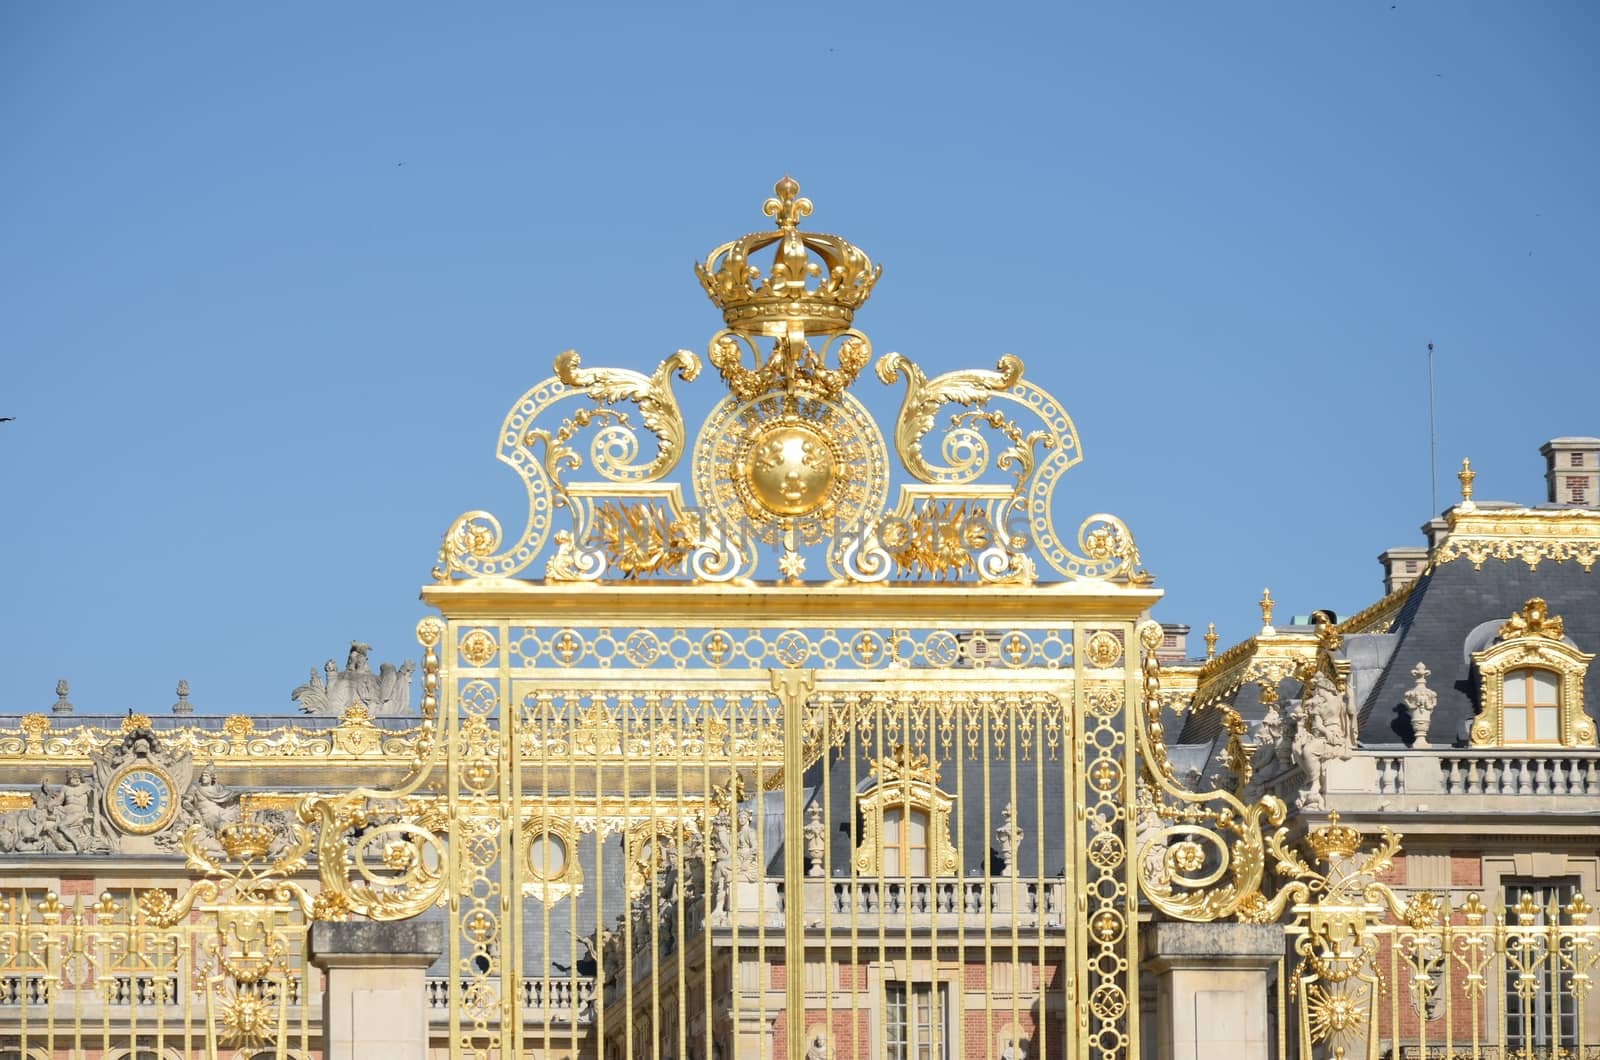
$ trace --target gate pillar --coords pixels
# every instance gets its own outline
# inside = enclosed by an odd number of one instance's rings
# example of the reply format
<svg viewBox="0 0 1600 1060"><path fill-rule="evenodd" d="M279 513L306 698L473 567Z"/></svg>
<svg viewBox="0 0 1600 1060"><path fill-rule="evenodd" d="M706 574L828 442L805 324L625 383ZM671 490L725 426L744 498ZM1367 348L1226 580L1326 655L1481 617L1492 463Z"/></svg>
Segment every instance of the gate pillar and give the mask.
<svg viewBox="0 0 1600 1060"><path fill-rule="evenodd" d="M428 1020L424 978L426 968L440 956L445 940L444 923L413 921L386 922L321 922L313 924L309 937L310 961L326 972L322 1018L325 1060L354 1060L380 1055L391 1060L426 1060L428 1053Z"/></svg>
<svg viewBox="0 0 1600 1060"><path fill-rule="evenodd" d="M1286 950L1282 926L1271 924L1163 922L1152 925L1144 936L1144 969L1153 975L1157 986L1155 1054L1169 1060L1268 1060L1271 1050L1268 999L1272 978Z"/></svg>

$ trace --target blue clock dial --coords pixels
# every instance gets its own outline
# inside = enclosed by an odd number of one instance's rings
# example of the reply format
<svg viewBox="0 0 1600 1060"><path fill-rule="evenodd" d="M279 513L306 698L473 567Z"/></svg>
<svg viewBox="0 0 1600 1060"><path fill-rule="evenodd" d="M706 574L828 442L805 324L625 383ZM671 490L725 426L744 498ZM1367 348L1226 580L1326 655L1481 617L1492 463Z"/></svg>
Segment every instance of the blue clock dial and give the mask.
<svg viewBox="0 0 1600 1060"><path fill-rule="evenodd" d="M175 815L176 805L172 783L163 772L144 766L132 766L113 777L108 804L114 821L123 831L135 834L148 834L166 827Z"/></svg>

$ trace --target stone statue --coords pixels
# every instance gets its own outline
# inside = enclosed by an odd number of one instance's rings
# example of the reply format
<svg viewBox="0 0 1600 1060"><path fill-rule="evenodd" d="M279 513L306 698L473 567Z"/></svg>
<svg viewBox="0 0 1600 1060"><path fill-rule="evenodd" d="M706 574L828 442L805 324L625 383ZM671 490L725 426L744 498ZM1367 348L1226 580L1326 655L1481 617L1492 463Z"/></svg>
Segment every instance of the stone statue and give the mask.
<svg viewBox="0 0 1600 1060"><path fill-rule="evenodd" d="M42 784L34 799L38 837L44 852L109 853L113 847L113 831L99 808L96 789L81 770L68 771L65 784L58 786Z"/></svg>
<svg viewBox="0 0 1600 1060"><path fill-rule="evenodd" d="M805 1055L805 1060L830 1060L830 1052L826 1032L820 1028L812 1031L808 1037Z"/></svg>
<svg viewBox="0 0 1600 1060"><path fill-rule="evenodd" d="M808 876L819 879L825 875L826 830L821 804L814 800L806 809L805 835L806 851L809 863Z"/></svg>
<svg viewBox="0 0 1600 1060"><path fill-rule="evenodd" d="M82 770L69 770L63 785L41 784L31 797L31 805L0 814L0 853L111 853L117 846L116 835L102 811L98 795L99 789Z"/></svg>
<svg viewBox="0 0 1600 1060"><path fill-rule="evenodd" d="M1008 802L1002 812L1002 823L996 830L994 837L1001 864L1001 875L1010 877L1017 875L1017 862L1023 838L1023 831L1017 821L1014 803Z"/></svg>
<svg viewBox="0 0 1600 1060"><path fill-rule="evenodd" d="M1325 772L1328 761L1349 759L1355 745L1355 727L1345 696L1326 673L1319 672L1310 679L1304 696L1294 714L1295 728L1291 749L1294 758L1304 774L1303 786L1296 804L1301 810L1321 810L1325 808Z"/></svg>
<svg viewBox="0 0 1600 1060"><path fill-rule="evenodd" d="M408 714L410 707L411 677L416 665L408 659L398 667L383 662L376 674L372 672L368 660L371 645L352 640L344 670L338 670L332 658L326 661L322 677L312 668L308 682L294 689L291 695L305 714L339 716L351 705L360 704L373 716Z"/></svg>
<svg viewBox="0 0 1600 1060"><path fill-rule="evenodd" d="M1027 1060L1028 1054L1028 1044L1026 1040L1021 1040L1010 1036L1000 1054L1000 1060Z"/></svg>
<svg viewBox="0 0 1600 1060"><path fill-rule="evenodd" d="M239 820L241 813L238 794L218 782L214 766L207 764L182 796L180 807L193 823L199 824L210 836L215 836L221 827Z"/></svg>
<svg viewBox="0 0 1600 1060"><path fill-rule="evenodd" d="M737 815L738 825L736 855L738 873L741 880L753 882L759 879L761 874L761 856L758 844L758 838L754 825L754 814L749 808L739 808Z"/></svg>
<svg viewBox="0 0 1600 1060"><path fill-rule="evenodd" d="M588 935L582 935L577 938L588 954L595 967L597 975L602 976L608 989L616 985L618 972L622 966L621 935L619 931L597 926L596 930Z"/></svg>
<svg viewBox="0 0 1600 1060"><path fill-rule="evenodd" d="M735 857L734 842L726 811L719 811L711 821L710 854L712 861L712 914L727 915Z"/></svg>
<svg viewBox="0 0 1600 1060"><path fill-rule="evenodd" d="M1273 696L1267 704L1266 712L1257 725L1255 736L1255 747L1251 755L1253 777L1252 792L1258 792L1263 782L1271 779L1292 764L1290 755L1289 736L1277 699Z"/></svg>
<svg viewBox="0 0 1600 1060"><path fill-rule="evenodd" d="M1425 749L1428 745L1426 738L1432 714L1437 704L1438 695L1426 685L1430 672L1420 660L1410 673L1415 679L1415 685L1405 693L1403 698L1413 731L1411 746Z"/></svg>

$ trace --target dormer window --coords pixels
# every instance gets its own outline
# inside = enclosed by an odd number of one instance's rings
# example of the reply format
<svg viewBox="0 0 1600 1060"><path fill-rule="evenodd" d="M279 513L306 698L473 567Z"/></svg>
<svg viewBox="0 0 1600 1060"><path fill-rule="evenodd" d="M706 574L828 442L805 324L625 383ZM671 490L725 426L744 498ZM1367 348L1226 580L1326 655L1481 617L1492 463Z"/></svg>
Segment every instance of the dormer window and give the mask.
<svg viewBox="0 0 1600 1060"><path fill-rule="evenodd" d="M926 754L914 753L902 744L873 764L872 773L877 781L856 799L863 823L862 841L855 854L856 871L863 875L917 878L954 875L958 871L956 851L949 838L949 815L954 800L937 786L938 774Z"/></svg>
<svg viewBox="0 0 1600 1060"><path fill-rule="evenodd" d="M1478 747L1545 746L1594 746L1596 742L1595 722L1584 713L1582 691L1586 668L1595 655L1580 651L1565 636L1563 619L1549 614L1545 600L1533 597L1499 629L1498 638L1489 648L1471 653L1480 676L1480 708L1470 730L1470 745Z"/></svg>
<svg viewBox="0 0 1600 1060"><path fill-rule="evenodd" d="M1502 679L1503 736L1505 744L1538 743L1559 743L1559 707L1560 677L1556 672L1539 668L1523 667L1506 673Z"/></svg>

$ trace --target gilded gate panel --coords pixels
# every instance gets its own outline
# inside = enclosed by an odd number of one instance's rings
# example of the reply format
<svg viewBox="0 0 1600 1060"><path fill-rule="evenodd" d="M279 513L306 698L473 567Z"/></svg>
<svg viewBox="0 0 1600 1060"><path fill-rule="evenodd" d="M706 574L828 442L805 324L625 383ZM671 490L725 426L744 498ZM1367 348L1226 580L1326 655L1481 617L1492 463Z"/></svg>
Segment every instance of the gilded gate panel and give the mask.
<svg viewBox="0 0 1600 1060"><path fill-rule="evenodd" d="M990 368L929 375L902 354L878 357L852 321L882 272L854 245L799 228L813 207L786 177L763 207L777 227L718 246L696 272L725 321L705 352L727 390L691 437L673 388L696 384L702 358L679 349L650 372L586 366L571 350L506 415L496 453L525 483L529 512L514 534L488 512L470 511L448 526L425 598L441 615L421 622L425 719L411 778L397 788L306 801L300 816L318 827L326 915L444 916L451 942L432 995L446 999L449 1057L578 1056L601 1058L1089 1057L1139 1055L1138 927L1149 814L1164 822L1160 895L1184 916L1230 916L1260 900L1260 839L1231 844L1267 810L1183 792L1165 768L1149 608L1158 599L1127 527L1112 515L1090 515L1071 536L1055 530L1054 488L1082 454L1071 419L1010 354ZM900 406L887 433L869 410L857 378L869 364Z"/></svg>

